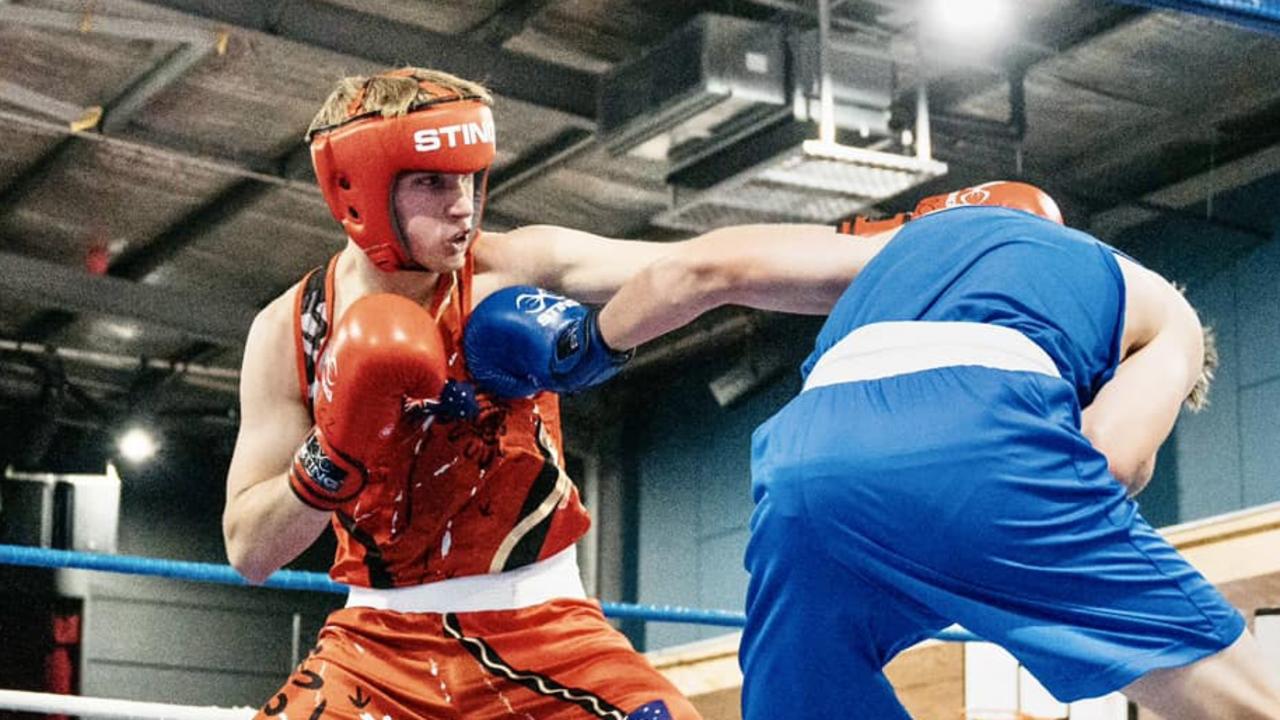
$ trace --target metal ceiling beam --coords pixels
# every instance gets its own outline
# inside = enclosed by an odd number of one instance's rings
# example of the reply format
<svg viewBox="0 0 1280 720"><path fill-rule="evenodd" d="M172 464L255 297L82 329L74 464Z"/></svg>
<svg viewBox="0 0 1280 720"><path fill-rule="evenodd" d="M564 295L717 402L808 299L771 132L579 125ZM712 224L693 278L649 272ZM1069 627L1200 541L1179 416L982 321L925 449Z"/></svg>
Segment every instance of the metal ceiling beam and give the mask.
<svg viewBox="0 0 1280 720"><path fill-rule="evenodd" d="M91 10L87 12L67 12L0 3L0 22L9 22L43 28L88 34L99 34L131 40L142 40L192 44L215 44L218 34L184 24L163 23L96 14Z"/></svg>
<svg viewBox="0 0 1280 720"><path fill-rule="evenodd" d="M595 133L578 128L569 128L559 133L546 142L531 149L491 176L488 189L489 200L493 200L517 188L540 175L566 162L595 146Z"/></svg>
<svg viewBox="0 0 1280 720"><path fill-rule="evenodd" d="M0 296L25 303L37 302L69 311L131 318L156 324L222 347L240 348L257 308L230 303L220 295L185 292L173 288L142 284L114 277L89 275L80 269L10 253L0 252Z"/></svg>
<svg viewBox="0 0 1280 720"><path fill-rule="evenodd" d="M1267 138L1260 133L1254 142L1224 136L1217 139L1212 137L1219 125L1229 123L1235 125L1252 124L1260 131L1269 127L1273 130L1280 115L1280 91L1268 95L1234 96L1202 105L1203 112L1179 116L1170 122L1151 126L1137 139L1125 137L1121 142L1099 134L1092 151L1074 157L1062 164L1060 175L1069 182L1098 185L1102 177L1115 174L1130 175L1129 166L1139 158L1159 154L1162 148L1181 143L1219 143L1219 156L1228 159L1245 156L1251 152L1274 142L1275 138Z"/></svg>
<svg viewBox="0 0 1280 720"><path fill-rule="evenodd" d="M1273 2L1267 3L1256 0L1245 2L1232 0L1113 0L1122 4L1148 8L1178 11L1196 15L1232 24L1258 32L1280 36L1280 7Z"/></svg>
<svg viewBox="0 0 1280 720"><path fill-rule="evenodd" d="M156 42L181 43L180 47L134 81L123 91L97 109L100 130L112 133L124 127L156 95L174 82L221 45L224 35L185 26L92 15L88 13L72 13L0 4L0 21L48 29L84 33L93 33L130 40L144 40ZM9 184L0 189L0 208L14 207L23 194L38 185L48 173L73 147L75 134L54 145L15 176ZM85 129L73 120L67 128L68 133ZM80 114L83 121L89 109L83 109Z"/></svg>
<svg viewBox="0 0 1280 720"><path fill-rule="evenodd" d="M1218 189L1242 186L1274 174L1280 166L1280 145L1273 145L1260 151L1208 171L1202 172L1143 196L1140 203L1126 203L1096 214L1090 219L1090 231L1101 237L1114 237L1130 228L1171 212L1184 212L1187 208L1210 199ZM1239 233L1259 233L1255 229L1232 226L1227 228Z"/></svg>
<svg viewBox="0 0 1280 720"><path fill-rule="evenodd" d="M314 184L256 171L233 163L188 154L178 150L100 134L74 133L65 125L0 111L0 118L26 125L65 132L70 134L45 155L54 159L48 163L31 166L0 192L0 207L13 207L2 203L14 203L40 180L77 139L128 147L142 152L170 157L218 172L222 172L242 179L221 192L202 206L192 211L148 242L140 244L140 249L122 256L112 263L108 273L114 276L135 280L140 279L224 220L256 200L266 187L277 187L320 200L319 190ZM52 337L75 321L75 315L65 308L40 312L21 327L17 333L22 339L39 341ZM265 164L283 165L291 162L297 152L291 148L280 157Z"/></svg>
<svg viewBox="0 0 1280 720"><path fill-rule="evenodd" d="M128 28L116 28L120 37L171 41L175 38L198 37L196 41L180 47L132 83L127 89L100 108L79 108L78 117L70 118L65 129L70 135L55 144L15 176L9 184L0 189L0 208L13 208L24 194L38 185L71 150L77 137L92 137L80 133L96 124L102 132L116 132L123 128L144 108L151 98L165 89L213 51L217 43L216 36L210 32L194 36L192 29L128 21ZM28 20L30 24L61 29L74 14L5 6L0 6L0 21L15 20L14 16ZM64 114L75 112L67 105L55 117L65 119ZM98 31L112 35L113 25L109 23ZM91 124L85 120L96 113L98 122ZM162 37L165 32L173 33L168 38Z"/></svg>
<svg viewBox="0 0 1280 720"><path fill-rule="evenodd" d="M508 0L502 7L487 18L466 31L463 35L467 40L499 48L508 40L524 31L530 20L556 0Z"/></svg>
<svg viewBox="0 0 1280 720"><path fill-rule="evenodd" d="M161 159L170 160L214 173L254 180L319 199L321 194L314 182L297 180L279 175L279 159L249 158L249 164L233 158L201 155L175 142L156 142L150 139L157 136L152 135L146 141L109 135L76 131L65 124L50 121L21 113L0 109L0 120L46 132L63 134L69 139L77 139L89 142L96 142ZM264 169L256 169L260 164Z"/></svg>
<svg viewBox="0 0 1280 720"><path fill-rule="evenodd" d="M92 118L94 109L63 101L8 81L0 80L0 101L16 105L65 122L69 127Z"/></svg>
<svg viewBox="0 0 1280 720"><path fill-rule="evenodd" d="M168 44L175 43L180 46L132 83L128 88L104 105L101 126L103 131L111 132L121 129L155 96L181 77L195 65L224 44L226 35L184 25L130 19L96 14L92 12L75 13L20 6L0 5L0 21L74 33L101 35L129 40L141 40Z"/></svg>
<svg viewBox="0 0 1280 720"><path fill-rule="evenodd" d="M263 197L265 186L255 180L241 180L225 189L199 207L180 218L152 239L138 244L136 250L127 251L111 262L109 272L111 276L136 281L141 280L186 248L213 231L224 222L252 205Z"/></svg>
<svg viewBox="0 0 1280 720"><path fill-rule="evenodd" d="M439 68L469 78L483 80L495 93L526 102L595 121L598 76L405 23L369 13L315 0L278 0L269 3L258 0L145 0L149 3L389 66L408 63Z"/></svg>
<svg viewBox="0 0 1280 720"><path fill-rule="evenodd" d="M193 362L166 360L162 359L118 354L77 348L71 348L0 338L0 353L15 353L41 358L55 357L63 361L111 370L134 372L140 370L152 370L209 377L233 382L239 380L240 372L235 368L210 366Z"/></svg>
<svg viewBox="0 0 1280 720"><path fill-rule="evenodd" d="M134 117L146 107L150 100L188 73L192 68L214 52L216 41L205 44L186 44L176 49L140 77L123 93L111 101L105 110L100 128L103 132L114 133L124 129Z"/></svg>

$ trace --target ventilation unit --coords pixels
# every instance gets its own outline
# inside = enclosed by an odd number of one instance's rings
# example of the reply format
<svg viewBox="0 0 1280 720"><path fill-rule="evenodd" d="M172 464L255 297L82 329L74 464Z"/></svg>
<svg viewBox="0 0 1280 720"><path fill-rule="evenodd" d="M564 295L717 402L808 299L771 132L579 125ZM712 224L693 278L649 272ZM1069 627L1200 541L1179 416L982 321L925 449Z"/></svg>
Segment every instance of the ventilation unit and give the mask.
<svg viewBox="0 0 1280 720"><path fill-rule="evenodd" d="M610 150L663 161L674 156L696 157L711 152L789 113L786 40L784 29L737 18L703 14L637 60L615 69L602 81L598 117L600 132Z"/></svg>
<svg viewBox="0 0 1280 720"><path fill-rule="evenodd" d="M772 221L831 222L946 173L946 166L921 153L913 157L880 150L894 142L889 124L895 73L888 49L814 31L801 33L738 18L704 14L645 56L611 73L601 85L600 131L611 150L663 162L673 191L673 206L653 219L655 224L694 233L730 224ZM829 134L819 141L824 80L828 89Z"/></svg>

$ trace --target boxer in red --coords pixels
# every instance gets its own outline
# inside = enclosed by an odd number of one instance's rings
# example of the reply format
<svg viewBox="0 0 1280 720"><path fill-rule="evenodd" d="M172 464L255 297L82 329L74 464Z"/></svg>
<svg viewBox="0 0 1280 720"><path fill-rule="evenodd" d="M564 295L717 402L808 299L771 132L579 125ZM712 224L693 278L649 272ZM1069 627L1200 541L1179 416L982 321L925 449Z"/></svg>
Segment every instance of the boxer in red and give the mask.
<svg viewBox="0 0 1280 720"><path fill-rule="evenodd" d="M573 548L591 522L562 461L558 398L552 393L506 399L470 392L468 363L461 350L462 330L476 303L507 285L531 283L602 302L635 271L667 251L664 245L610 240L566 229L542 226L479 236L487 172L496 152L489 94L478 85L435 71L408 69L341 81L308 132L314 163L325 200L349 238L344 249L262 310L246 342L241 387L242 421L228 478L223 534L231 563L250 581L260 582L311 544L330 523L339 541L330 576L352 588L346 607L331 614L308 658L261 709L258 717L303 718L698 718L694 708L606 622L596 601L585 598ZM564 390L609 377L627 357L596 342L578 347Z"/></svg>

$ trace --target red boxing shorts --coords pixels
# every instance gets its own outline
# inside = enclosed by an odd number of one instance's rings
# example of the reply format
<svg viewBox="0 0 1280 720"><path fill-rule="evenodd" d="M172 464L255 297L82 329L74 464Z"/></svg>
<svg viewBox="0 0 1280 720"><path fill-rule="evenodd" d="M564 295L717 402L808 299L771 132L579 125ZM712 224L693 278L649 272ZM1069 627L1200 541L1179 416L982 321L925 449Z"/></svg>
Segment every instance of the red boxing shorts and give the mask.
<svg viewBox="0 0 1280 720"><path fill-rule="evenodd" d="M605 718L612 720L697 720L701 718L691 704L630 645L626 638L607 623L597 602L583 599L558 599L519 609L453 613L405 612L352 606L333 612L319 635L317 645L280 690L261 709L256 718L351 720L467 719L574 720Z"/></svg>

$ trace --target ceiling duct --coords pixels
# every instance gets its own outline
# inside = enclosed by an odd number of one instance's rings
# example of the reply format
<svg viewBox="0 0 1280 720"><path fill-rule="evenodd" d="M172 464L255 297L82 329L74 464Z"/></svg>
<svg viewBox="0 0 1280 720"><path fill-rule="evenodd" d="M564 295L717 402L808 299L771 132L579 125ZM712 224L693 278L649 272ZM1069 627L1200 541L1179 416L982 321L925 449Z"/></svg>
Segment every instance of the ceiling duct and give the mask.
<svg viewBox="0 0 1280 720"><path fill-rule="evenodd" d="M689 159L712 151L788 114L787 53L785 29L734 17L702 14L641 57L610 72L601 84L598 126L607 146L616 154L626 153L657 160L682 155Z"/></svg>
<svg viewBox="0 0 1280 720"><path fill-rule="evenodd" d="M775 221L831 222L946 172L946 166L927 157L927 119L922 154L913 157L879 150L894 141L889 124L895 70L887 48L870 46L820 30L788 33L784 28L732 17L704 14L643 57L612 72L602 84L599 124L604 140L615 154L627 153L666 163L667 181L673 188L673 206L653 219L657 225L694 233L730 224Z"/></svg>

